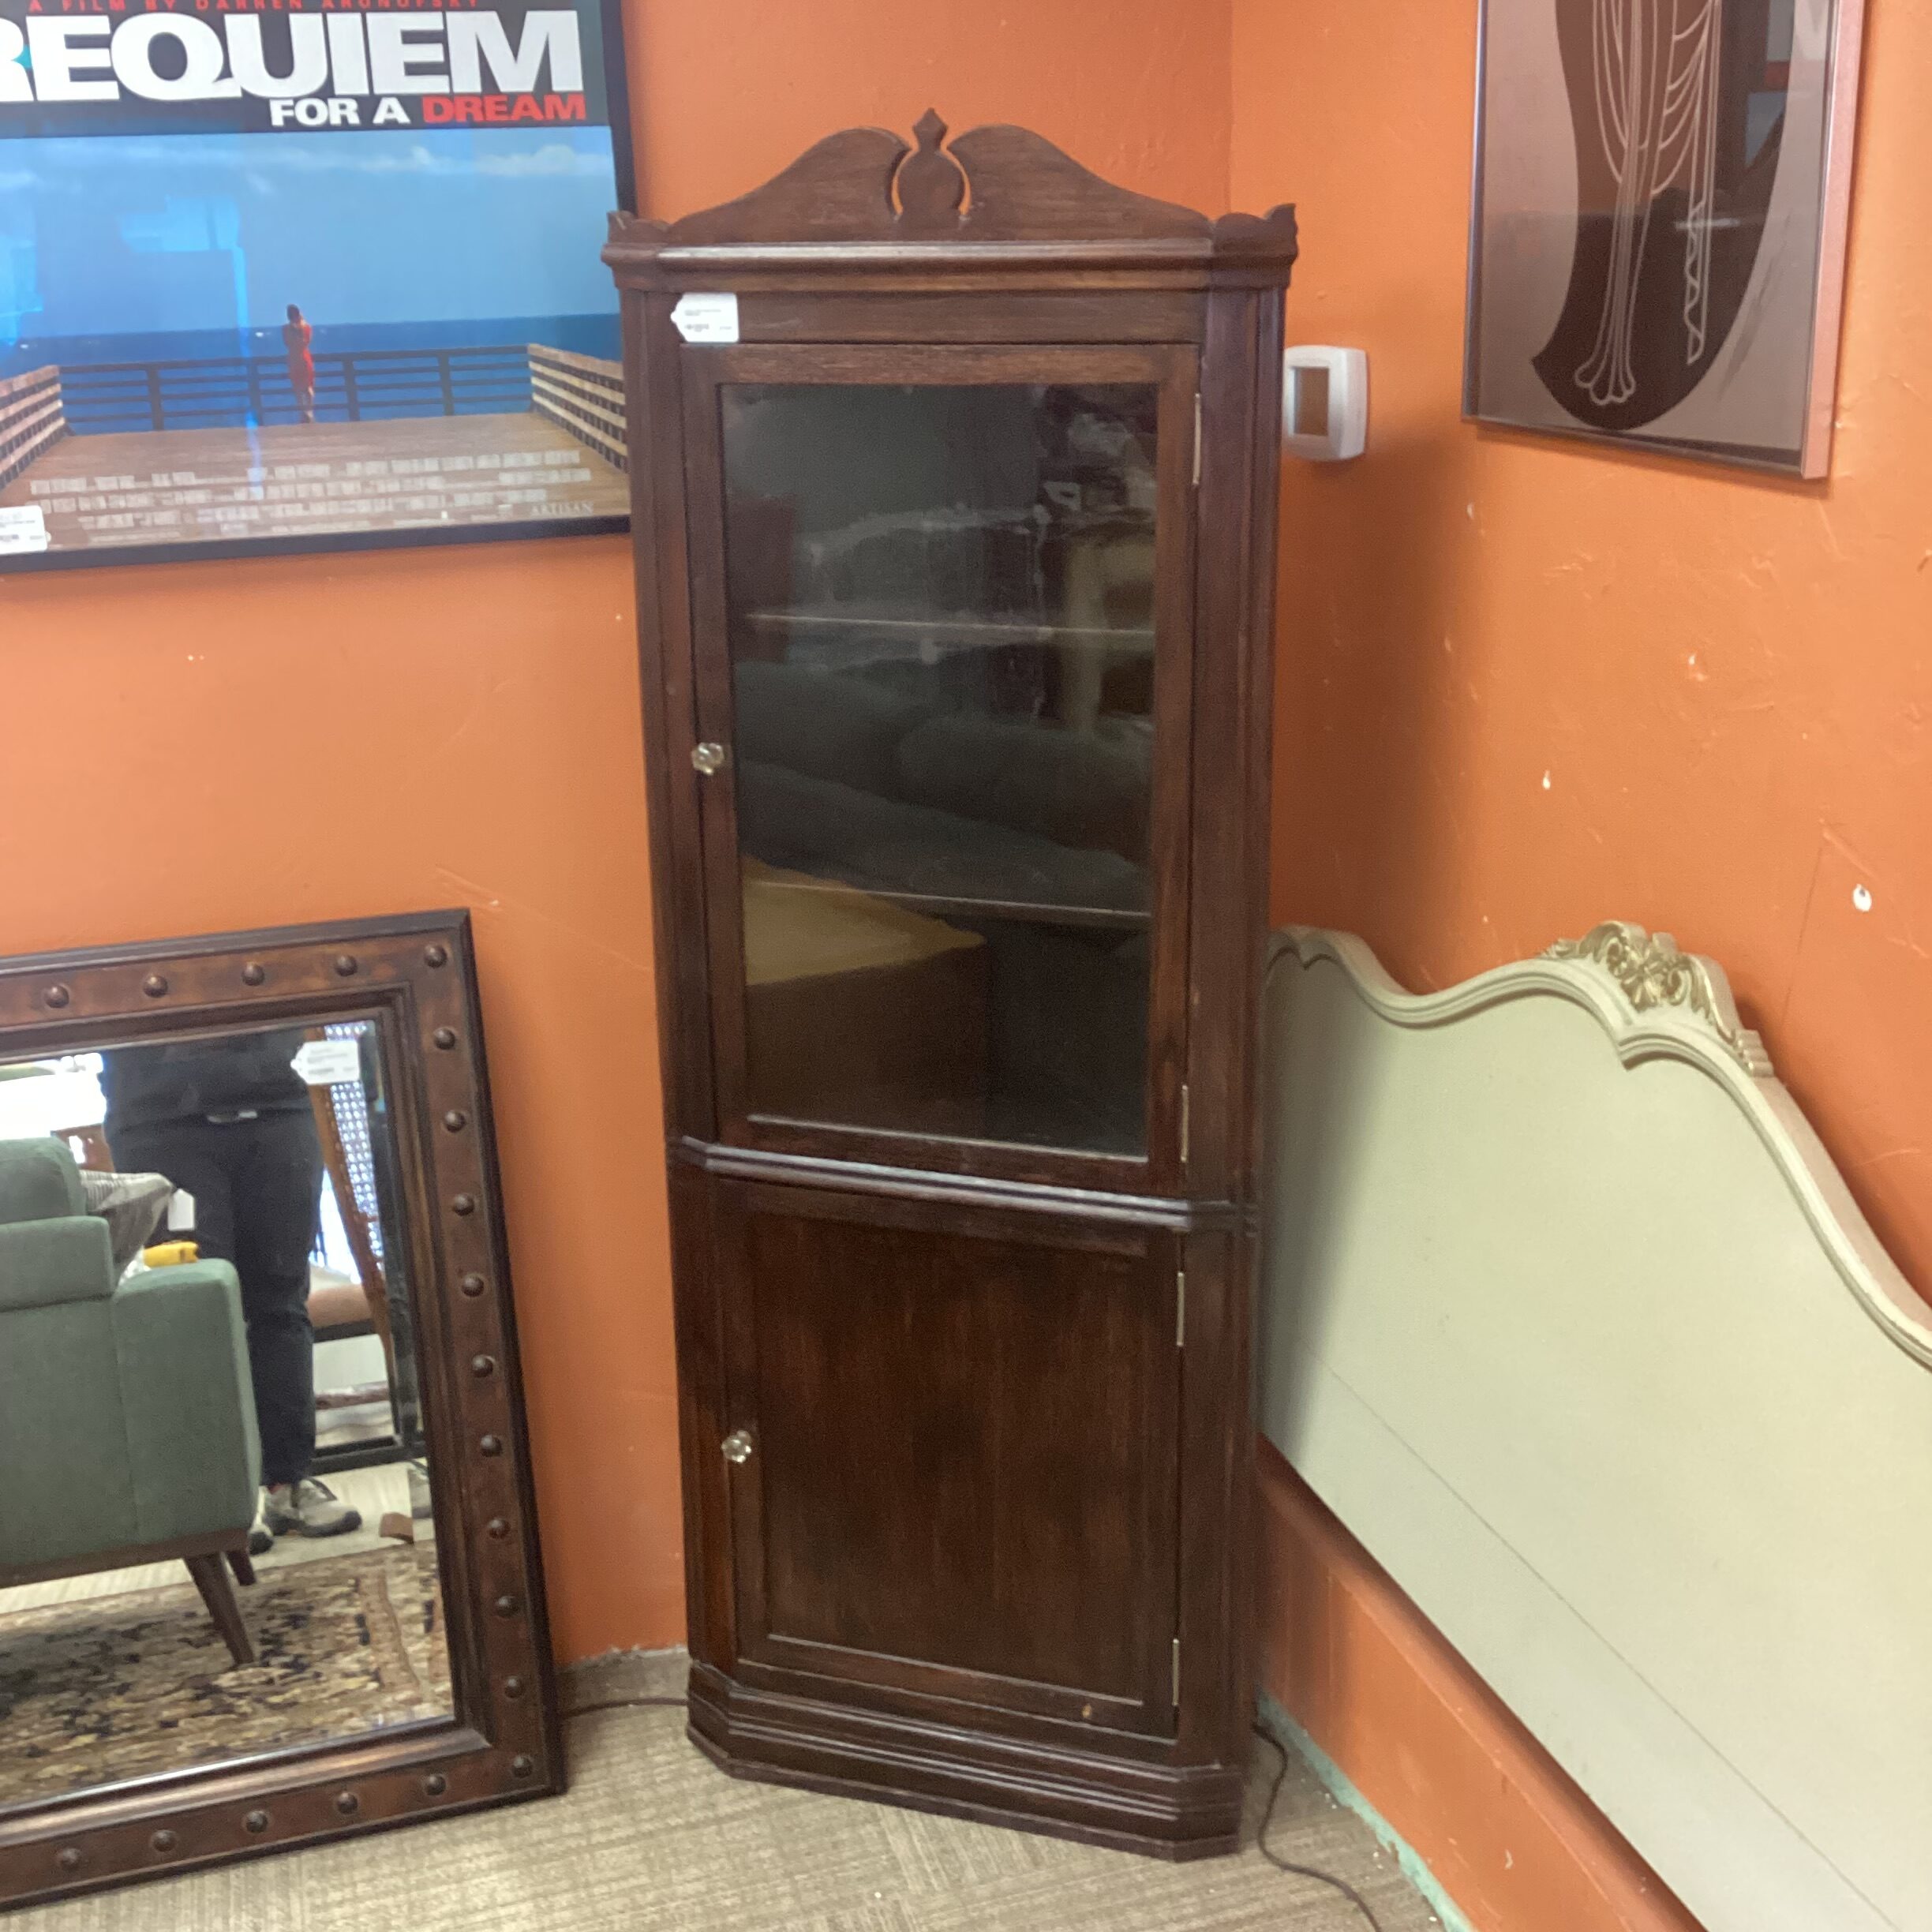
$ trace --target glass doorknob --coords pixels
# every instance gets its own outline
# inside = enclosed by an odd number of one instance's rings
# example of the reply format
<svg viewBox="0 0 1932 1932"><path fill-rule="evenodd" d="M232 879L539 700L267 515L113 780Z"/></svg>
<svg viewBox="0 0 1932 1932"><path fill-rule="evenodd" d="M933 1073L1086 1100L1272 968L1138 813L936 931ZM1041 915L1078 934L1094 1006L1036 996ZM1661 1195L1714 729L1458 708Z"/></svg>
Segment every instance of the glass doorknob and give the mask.
<svg viewBox="0 0 1932 1932"><path fill-rule="evenodd" d="M711 775L722 769L726 761L726 754L723 745L706 740L695 746L691 754L692 765L701 774Z"/></svg>
<svg viewBox="0 0 1932 1932"><path fill-rule="evenodd" d="M741 1429L734 1431L725 1438L721 1444L722 1452L727 1460L735 1465L743 1465L751 1458L754 1447L752 1439L748 1432Z"/></svg>

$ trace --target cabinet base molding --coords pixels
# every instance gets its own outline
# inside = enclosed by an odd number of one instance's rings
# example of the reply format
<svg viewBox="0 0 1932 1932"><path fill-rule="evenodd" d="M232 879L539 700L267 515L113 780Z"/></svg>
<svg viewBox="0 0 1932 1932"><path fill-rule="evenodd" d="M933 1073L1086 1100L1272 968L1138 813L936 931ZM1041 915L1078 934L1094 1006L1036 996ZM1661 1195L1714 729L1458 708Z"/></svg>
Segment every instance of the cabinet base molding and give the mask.
<svg viewBox="0 0 1932 1932"><path fill-rule="evenodd" d="M1228 1853L1237 1849L1245 1779L1245 1765L1167 1766L1140 1764L900 1716L751 1689L704 1664L693 1663L688 1687L690 1738L721 1769L734 1777L886 1803L1180 1861Z"/></svg>

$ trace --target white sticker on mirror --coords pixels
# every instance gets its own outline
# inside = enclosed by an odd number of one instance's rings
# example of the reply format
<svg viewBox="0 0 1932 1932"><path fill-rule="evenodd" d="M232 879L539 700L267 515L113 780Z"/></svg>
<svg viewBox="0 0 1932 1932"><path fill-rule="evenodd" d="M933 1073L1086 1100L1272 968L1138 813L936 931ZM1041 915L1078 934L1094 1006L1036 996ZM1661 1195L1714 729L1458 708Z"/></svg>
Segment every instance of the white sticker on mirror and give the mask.
<svg viewBox="0 0 1932 1932"><path fill-rule="evenodd" d="M305 1042L290 1063L297 1074L309 1085L321 1086L361 1081L361 1059L358 1043L352 1039Z"/></svg>
<svg viewBox="0 0 1932 1932"><path fill-rule="evenodd" d="M739 340L737 296L733 293L687 293L680 297L672 312L672 320L686 342L701 344L735 343Z"/></svg>
<svg viewBox="0 0 1932 1932"><path fill-rule="evenodd" d="M51 545L43 507L37 504L0 508L0 555L45 552Z"/></svg>

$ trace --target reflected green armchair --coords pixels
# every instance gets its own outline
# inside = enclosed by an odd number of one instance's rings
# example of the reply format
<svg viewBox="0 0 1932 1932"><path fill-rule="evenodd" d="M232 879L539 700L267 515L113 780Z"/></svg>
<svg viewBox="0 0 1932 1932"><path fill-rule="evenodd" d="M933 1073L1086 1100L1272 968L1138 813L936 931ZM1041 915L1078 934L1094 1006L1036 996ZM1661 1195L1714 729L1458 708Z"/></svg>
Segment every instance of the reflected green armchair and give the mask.
<svg viewBox="0 0 1932 1932"><path fill-rule="evenodd" d="M253 1662L253 1650L223 1561L243 1584L253 1582L246 1540L256 1511L260 1457L238 1279L228 1263L213 1261L157 1268L117 1282L107 1222L87 1212L78 1170L66 1147L51 1137L0 1143L0 1587L178 1558L186 1563L236 1664Z"/></svg>

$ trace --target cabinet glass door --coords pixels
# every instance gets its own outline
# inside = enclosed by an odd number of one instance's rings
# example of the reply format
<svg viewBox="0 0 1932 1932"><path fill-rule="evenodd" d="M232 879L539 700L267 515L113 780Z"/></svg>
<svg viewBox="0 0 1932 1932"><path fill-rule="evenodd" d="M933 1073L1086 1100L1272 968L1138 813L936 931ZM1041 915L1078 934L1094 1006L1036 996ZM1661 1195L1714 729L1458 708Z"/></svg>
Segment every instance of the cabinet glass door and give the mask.
<svg viewBox="0 0 1932 1932"><path fill-rule="evenodd" d="M1182 839L1172 827L1185 815L1193 359L1181 350L743 350L693 351L691 449L718 521L694 537L701 743L720 1083L727 1125L759 1140L759 1122L1147 1159L1178 1079Z"/></svg>

